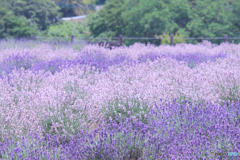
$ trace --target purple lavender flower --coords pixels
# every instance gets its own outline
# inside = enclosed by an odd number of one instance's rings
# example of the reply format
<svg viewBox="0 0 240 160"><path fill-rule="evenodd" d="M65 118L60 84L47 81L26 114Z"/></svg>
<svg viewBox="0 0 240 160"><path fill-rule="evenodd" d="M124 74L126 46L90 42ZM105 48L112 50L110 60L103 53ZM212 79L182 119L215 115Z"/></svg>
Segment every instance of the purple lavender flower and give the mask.
<svg viewBox="0 0 240 160"><path fill-rule="evenodd" d="M15 68L18 69L22 68L27 69L31 69L31 67L39 63L40 61L37 57L33 56L31 56L28 54L21 55L19 54L15 54L17 55L12 55L7 58L4 59L0 64L0 75L3 72L7 72L5 73L10 74Z"/></svg>
<svg viewBox="0 0 240 160"><path fill-rule="evenodd" d="M189 54L185 55L181 54L175 55L170 55L170 57L179 61L184 61L189 64L187 65L191 68L192 68L196 65L204 62L210 61L214 61L219 58L223 58L227 55L225 55L221 53L219 53L215 55L211 56L198 53L195 54Z"/></svg>
<svg viewBox="0 0 240 160"><path fill-rule="evenodd" d="M216 54L211 56L200 53L192 54L184 54L180 53L176 55L170 54L166 55L159 53L157 53L151 52L146 54L138 56L138 62L140 63L144 63L148 60L155 61L153 60L169 57L178 61L183 61L187 63L190 68L192 68L196 65L205 62L210 61L214 61L219 58L223 58L227 56L226 55L221 53Z"/></svg>
<svg viewBox="0 0 240 160"><path fill-rule="evenodd" d="M37 71L42 70L46 71L50 71L53 75L56 72L58 72L62 70L63 68L67 68L67 67L75 64L74 61L67 60L63 60L59 58L57 59L56 59L46 62L42 61L39 63L33 66L31 69L36 72Z"/></svg>
<svg viewBox="0 0 240 160"><path fill-rule="evenodd" d="M157 53L151 52L143 55L139 55L138 58L138 62L140 63L144 63L148 60L151 60L152 61L166 57L167 57L167 56L160 53Z"/></svg>

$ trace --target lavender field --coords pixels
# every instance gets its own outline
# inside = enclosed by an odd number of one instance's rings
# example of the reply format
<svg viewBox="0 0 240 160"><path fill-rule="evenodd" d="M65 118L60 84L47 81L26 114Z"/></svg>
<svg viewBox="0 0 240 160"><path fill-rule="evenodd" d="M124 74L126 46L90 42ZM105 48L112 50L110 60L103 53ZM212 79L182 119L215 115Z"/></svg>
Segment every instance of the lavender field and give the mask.
<svg viewBox="0 0 240 160"><path fill-rule="evenodd" d="M91 45L86 47L79 51L69 47L53 47L46 44L42 44L31 47L16 46L12 48L4 47L0 48L0 159L48 159L119 160L189 159L227 159L238 158L223 154L230 152L240 152L240 45L224 43L220 45L215 45L205 41L196 45L188 44L179 44L175 46L160 46L146 45L137 43L129 47L124 47L111 50Z"/></svg>

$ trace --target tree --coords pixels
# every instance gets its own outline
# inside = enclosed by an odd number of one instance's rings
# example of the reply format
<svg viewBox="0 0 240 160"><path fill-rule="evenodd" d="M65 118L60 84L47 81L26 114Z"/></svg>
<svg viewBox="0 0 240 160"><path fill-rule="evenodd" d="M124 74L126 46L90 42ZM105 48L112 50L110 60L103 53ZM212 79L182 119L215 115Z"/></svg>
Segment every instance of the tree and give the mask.
<svg viewBox="0 0 240 160"><path fill-rule="evenodd" d="M2 4L1 0L0 1L0 18L1 16L0 21L0 39L5 37L5 32L4 34L5 26L4 27L5 24L5 20L7 16L8 18L8 14L7 10Z"/></svg>
<svg viewBox="0 0 240 160"><path fill-rule="evenodd" d="M161 44L167 45L171 44L170 35L171 37L171 35L164 33L162 35L158 36L156 36L156 38L160 38L161 40ZM173 38L173 44L183 43L187 42L183 39L185 37L183 36L178 33L176 33Z"/></svg>
<svg viewBox="0 0 240 160"><path fill-rule="evenodd" d="M37 24L39 30L45 30L51 24L57 22L60 16L60 13L58 12L60 8L56 5L54 1L50 0L40 0L42 1L36 0L3 0L5 7L10 10L14 13L15 16L24 16L25 18L29 20L29 22L33 24Z"/></svg>
<svg viewBox="0 0 240 160"><path fill-rule="evenodd" d="M88 23L90 30L94 36L114 36L112 37L118 36L123 33L124 25L123 19L121 15L124 10L123 5L124 0L110 0L112 1L107 1L106 4L103 9L98 12L93 14L90 16L89 17L89 21Z"/></svg>
<svg viewBox="0 0 240 160"><path fill-rule="evenodd" d="M12 16L7 19L6 20L5 24L5 28L4 32L7 33L7 37L15 37L19 38L24 37L31 37L29 36L37 34L37 27L30 24L28 22L26 18L22 16Z"/></svg>
<svg viewBox="0 0 240 160"><path fill-rule="evenodd" d="M192 0L191 2L195 4L195 5L191 7L190 21L188 23L186 27L191 37L222 37L226 34L231 35L229 36L233 35L232 30L233 25L232 23L233 13L231 9L226 6L229 4L227 0Z"/></svg>
<svg viewBox="0 0 240 160"><path fill-rule="evenodd" d="M61 8L60 11L63 15L63 17L68 17L80 15L87 14L95 10L95 6L96 0L54 0L59 7Z"/></svg>
<svg viewBox="0 0 240 160"><path fill-rule="evenodd" d="M79 37L83 37L87 34L87 32L86 28L88 27L83 24L70 22L63 22L63 23L55 25L52 25L48 28L46 36L51 37L60 37L64 39L65 40L70 40L71 35L73 35L77 38Z"/></svg>
<svg viewBox="0 0 240 160"><path fill-rule="evenodd" d="M0 0L0 18L1 16L0 23L0 38L15 37L28 37L32 34L36 34L37 33L37 29L36 26L30 24L25 17L21 16L15 16L12 11L7 10L7 7L6 9Z"/></svg>
<svg viewBox="0 0 240 160"><path fill-rule="evenodd" d="M231 15L232 21L231 19L232 25L232 29L231 27L232 34L236 34L233 36L238 36L236 35L240 36L240 29L239 31L240 25L240 2L235 0L229 0L229 1L226 5L225 7L230 9L231 11L232 9L232 17Z"/></svg>
<svg viewBox="0 0 240 160"><path fill-rule="evenodd" d="M107 0L97 0L96 3L97 5L101 5L106 3L104 2Z"/></svg>
<svg viewBox="0 0 240 160"><path fill-rule="evenodd" d="M179 34L185 37L223 37L226 33L230 36L239 35L240 21L240 1L232 0L160 0L153 0L149 1L143 0L110 0L106 2L106 6L99 12L90 17L89 22L90 30L94 36L108 35L109 36L119 36L119 34L130 37L153 37L165 34ZM156 40L154 43L158 43Z"/></svg>

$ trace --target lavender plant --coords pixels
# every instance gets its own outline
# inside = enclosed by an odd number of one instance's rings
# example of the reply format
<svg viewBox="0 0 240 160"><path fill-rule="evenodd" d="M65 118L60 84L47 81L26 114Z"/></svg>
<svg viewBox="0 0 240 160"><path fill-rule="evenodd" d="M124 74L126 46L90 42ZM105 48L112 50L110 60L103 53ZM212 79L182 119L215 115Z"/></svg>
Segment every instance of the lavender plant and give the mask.
<svg viewBox="0 0 240 160"><path fill-rule="evenodd" d="M219 87L222 91L221 97L222 103L220 104L222 104L226 103L227 105L227 106L231 104L231 103L236 101L239 100L240 96L239 95L239 85L234 83L233 86L228 88L224 86L219 86Z"/></svg>
<svg viewBox="0 0 240 160"><path fill-rule="evenodd" d="M223 155L216 155L213 157L211 153L224 153L228 151L236 151L240 149L239 142L239 119L237 119L236 110L239 110L239 102L232 105L233 109L229 110L226 105L222 106L209 104L201 105L195 105L193 104L181 105L174 102L168 104L156 106L156 110L152 110L148 116L149 124L147 125L131 118L126 118L124 123L114 121L108 122L104 129L96 130L93 134L87 135L82 132L77 136L72 139L75 142L70 142L67 146L68 150L65 154L72 158L93 159L166 159L184 159L188 158L193 159L205 159L228 158ZM133 156L134 148L136 157Z"/></svg>
<svg viewBox="0 0 240 160"><path fill-rule="evenodd" d="M3 59L3 60L0 64L0 74L1 76L3 71L4 72L8 74L12 73L13 70L16 69L24 68L26 71L26 69L30 69L35 65L39 63L41 61L35 56L30 56L30 55L26 53L27 54L19 55L21 54L12 55L7 58Z"/></svg>
<svg viewBox="0 0 240 160"><path fill-rule="evenodd" d="M240 123L239 114L240 101L231 104L230 107L226 105L222 106L209 103L200 105L190 104L179 104L175 101L167 104L161 104L154 107L148 115L148 125L132 117L126 118L124 122L121 121L121 117L116 117L116 119L111 121L109 120L106 124L91 132L81 130L67 140L65 136L60 137L54 136L46 136L45 141L39 138L37 142L43 142L37 147L43 152L44 146L50 151L57 148L52 156L58 156L58 159L188 159L212 159L221 158L232 159L223 155L214 155L211 153L224 153L230 151L237 151L240 149L239 132ZM1 146L2 156L12 155L16 158L22 157L23 150L18 149L14 142L5 141ZM22 153L20 154L13 154L9 152L9 146L15 146L15 153ZM21 142L17 144L22 147L25 142ZM40 155L35 151L34 156L39 157ZM34 147L29 149L32 152ZM26 154L25 157L32 154ZM28 153L33 153L29 151ZM52 159L48 157L47 159Z"/></svg>
<svg viewBox="0 0 240 160"><path fill-rule="evenodd" d="M183 61L187 63L190 68L193 68L198 64L209 61L213 61L212 62L219 58L224 58L227 56L224 54L220 53L213 55L206 55L201 53L197 53L183 54L182 53L176 54L162 54L151 52L146 54L140 55L138 57L138 62L141 63L145 63L147 60L154 61L158 59L169 57L178 61Z"/></svg>
<svg viewBox="0 0 240 160"><path fill-rule="evenodd" d="M9 137L2 143L0 145L0 158L5 159L14 159L18 160L25 159L30 159L34 160L43 159L51 160L60 159L66 159L61 154L59 148L56 148L52 147L50 142L47 142L42 138L33 133L29 133L29 134L24 137L23 137L17 141Z"/></svg>
<svg viewBox="0 0 240 160"><path fill-rule="evenodd" d="M152 119L150 125L156 129L151 133L153 139L149 139L148 144L149 144L148 148L155 148L154 155L159 154L160 158L163 159L171 158L178 159L184 159L188 158L193 159L199 159L203 158L210 159L220 158L220 156L216 157L211 157L210 152L220 153L230 151L236 151L240 149L238 138L240 136L238 131L240 126L239 125L239 120L236 119L236 114L229 110L226 105L223 106L208 104L207 107L201 107L201 105L187 104L189 105L182 105L175 103L162 107L160 105L156 111L152 111L148 118ZM239 110L239 102L233 105L235 109L233 110Z"/></svg>
<svg viewBox="0 0 240 160"><path fill-rule="evenodd" d="M41 121L41 126L43 129L43 134L45 135L49 135L47 134L53 135L64 136L68 138L76 133L79 129L83 129L87 121L87 118L85 114L79 109L75 109L68 105L63 105L65 106L61 106L59 110L53 110L55 109L50 107L50 109L49 111L51 116L46 117L45 119Z"/></svg>
<svg viewBox="0 0 240 160"><path fill-rule="evenodd" d="M79 132L76 136L72 137L71 141L66 145L64 145L62 149L64 155L71 159L130 159L140 159L143 155L144 140L147 127L146 125L140 122L135 121L131 118L127 118L125 123L116 123L116 121L109 121L107 125L94 131L90 133ZM133 121L135 123L129 123Z"/></svg>
<svg viewBox="0 0 240 160"><path fill-rule="evenodd" d="M32 70L35 71L41 71L39 70L49 71L53 74L55 74L55 73L60 71L64 68L68 67L69 65L70 67L73 62L69 60L55 59L47 62L42 61L42 62L37 64L32 67Z"/></svg>
<svg viewBox="0 0 240 160"><path fill-rule="evenodd" d="M123 122L124 122L125 118L134 117L144 123L147 123L146 117L145 117L153 107L146 104L142 101L135 98L127 98L123 99L115 99L114 101L110 101L107 106L104 106L102 110L105 116L106 120L119 120L118 116L119 118L120 116L120 121ZM120 123L119 121L116 122Z"/></svg>
<svg viewBox="0 0 240 160"><path fill-rule="evenodd" d="M170 55L170 57L179 61L185 61L188 65L190 68L194 68L195 65L205 62L210 61L214 61L219 58L223 58L227 56L226 55L221 53L220 53L213 55L205 55L200 53L196 53L194 54L184 54L186 55L180 54L174 55Z"/></svg>

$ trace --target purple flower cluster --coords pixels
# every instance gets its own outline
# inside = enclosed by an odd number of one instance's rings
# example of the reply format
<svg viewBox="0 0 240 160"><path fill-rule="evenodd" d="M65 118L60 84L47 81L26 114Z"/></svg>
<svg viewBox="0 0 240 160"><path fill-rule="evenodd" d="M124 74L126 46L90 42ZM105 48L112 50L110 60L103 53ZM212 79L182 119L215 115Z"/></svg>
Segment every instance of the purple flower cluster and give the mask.
<svg viewBox="0 0 240 160"><path fill-rule="evenodd" d="M217 159L228 158L223 154L213 156L212 153L238 152L240 149L240 116L239 112L240 106L240 100L227 106L214 105L209 103L193 104L190 102L184 102L180 104L175 101L173 103L157 105L148 115L148 123L146 124L132 117L128 118L123 122L117 123L115 120L106 122L106 124L93 131L80 131L69 138L53 136L49 136L46 138L49 143L45 147L48 152L43 149L43 145L36 149L26 148L24 140L17 146L13 141L11 145L8 141L3 142L0 146L2 157L8 155L20 158L23 154L23 150L34 158L33 155L43 156L51 150L53 155L57 155L58 159L146 159ZM40 144L44 144L39 138ZM50 158L46 155L46 159Z"/></svg>
<svg viewBox="0 0 240 160"><path fill-rule="evenodd" d="M18 54L9 56L8 58L3 59L3 60L0 64L0 74L1 76L3 71L4 72L8 74L10 74L14 69L18 69L22 68L26 69L30 69L35 65L39 63L41 61L35 56L31 56L27 53L23 55Z"/></svg>
<svg viewBox="0 0 240 160"><path fill-rule="evenodd" d="M170 57L179 61L183 61L187 63L190 68L192 68L196 65L201 63L209 61L212 62L217 60L215 59L222 58L226 57L226 55L221 53L219 53L215 55L205 55L197 53L195 54L188 54L186 55L180 54L173 56L170 55Z"/></svg>
<svg viewBox="0 0 240 160"><path fill-rule="evenodd" d="M239 116L240 102L239 102L229 105L231 106L224 105L224 106L208 104L203 103L198 105L194 105L190 103L180 104L175 103L159 107L156 111L152 111L149 117L153 119L150 124L155 128L151 133L153 138L149 138L149 143L154 142L150 148L155 148L157 152L153 153L160 155L161 159L202 159L200 158L212 159L221 158L219 157L211 157L211 152L219 153L222 152L235 151L237 152L240 148L240 131L239 133L240 121Z"/></svg>
<svg viewBox="0 0 240 160"><path fill-rule="evenodd" d="M7 159L23 159L30 160L49 159L65 159L59 153L59 149L55 147L55 149L50 142L46 141L43 141L47 138L41 138L35 134L31 133L29 133L29 135L25 137L24 137L17 142L11 137L5 139L4 143L0 143L0 158ZM54 141L56 141L56 137L53 137Z"/></svg>
<svg viewBox="0 0 240 160"><path fill-rule="evenodd" d="M35 72L42 70L46 71L50 71L53 74L57 72L60 72L62 69L74 64L73 62L69 60L65 60L58 58L59 59L55 59L50 61L44 62L46 61L42 61L32 67L31 70L33 70Z"/></svg>
<svg viewBox="0 0 240 160"><path fill-rule="evenodd" d="M164 55L160 55L159 53L149 52L151 53L143 54L138 56L138 62L140 63L144 63L148 60L155 61L153 60L160 59L168 56Z"/></svg>
<svg viewBox="0 0 240 160"><path fill-rule="evenodd" d="M187 63L190 68L192 68L196 65L201 63L209 61L212 62L217 60L215 59L222 58L226 57L226 55L221 53L220 53L213 55L206 55L197 53L193 54L183 54L181 53L176 55L170 54L166 55L162 55L158 53L151 52L144 55L140 55L138 58L138 62L140 63L144 63L148 60L155 61L153 60L169 57L178 61L183 61Z"/></svg>
<svg viewBox="0 0 240 160"><path fill-rule="evenodd" d="M63 59L59 58L48 61L43 61L36 58L27 54L23 55L24 56L18 55L14 55L7 57L9 58L4 59L2 63L0 63L0 75L2 73L1 72L5 72L9 74L15 69L19 69L23 67L25 69L30 69L36 72L41 71L39 70L49 71L53 74L57 72L60 72L62 69L77 65L87 65L95 68L99 70L100 71L105 71L107 70L109 66L120 64L124 62L130 63L134 63L135 62L128 57L121 55L117 55L113 58L112 59L108 58L103 54L99 53L95 53L87 54L82 53L81 55L72 60Z"/></svg>
<svg viewBox="0 0 240 160"><path fill-rule="evenodd" d="M124 123L119 124L114 121L108 121L109 123L105 126L103 128L99 127L100 128L89 133L85 133L81 131L71 138L69 143L62 145L62 153L69 159L137 159L143 156L144 149L144 145L146 145L143 140L146 136L147 131L148 127L144 123L135 121L130 118Z"/></svg>

